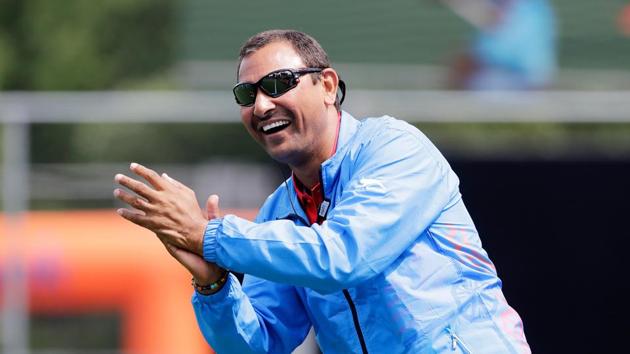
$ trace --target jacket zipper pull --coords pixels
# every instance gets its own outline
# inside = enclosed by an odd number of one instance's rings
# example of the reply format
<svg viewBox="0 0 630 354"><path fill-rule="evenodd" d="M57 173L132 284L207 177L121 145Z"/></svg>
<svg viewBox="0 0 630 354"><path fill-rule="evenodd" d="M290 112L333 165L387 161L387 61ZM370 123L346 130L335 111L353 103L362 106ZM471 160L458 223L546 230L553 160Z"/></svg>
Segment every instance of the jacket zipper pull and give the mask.
<svg viewBox="0 0 630 354"><path fill-rule="evenodd" d="M451 337L451 347L452 351L454 351L459 347L462 352L467 354L471 354L472 352L471 351L459 338L449 327L447 330Z"/></svg>

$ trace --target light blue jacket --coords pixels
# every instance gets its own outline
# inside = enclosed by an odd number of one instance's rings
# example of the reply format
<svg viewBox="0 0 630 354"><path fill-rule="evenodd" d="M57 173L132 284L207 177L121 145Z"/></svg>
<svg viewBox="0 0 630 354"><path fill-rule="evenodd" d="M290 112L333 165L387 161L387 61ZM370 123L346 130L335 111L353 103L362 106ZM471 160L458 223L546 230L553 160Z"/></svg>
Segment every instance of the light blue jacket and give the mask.
<svg viewBox="0 0 630 354"><path fill-rule="evenodd" d="M433 144L415 127L390 117L372 118L359 121L343 112L336 154L321 165L321 178L326 201L330 203L324 223L310 226L297 198L290 178L265 201L255 223L230 215L208 222L204 241L204 258L228 269L246 274L243 285L233 276L222 290L210 297L194 293L192 301L200 328L206 339L218 353L289 353L302 342L312 325L323 353L525 353L529 352L519 316L505 301L494 266L483 249L475 227L463 203L458 187L458 178Z"/></svg>

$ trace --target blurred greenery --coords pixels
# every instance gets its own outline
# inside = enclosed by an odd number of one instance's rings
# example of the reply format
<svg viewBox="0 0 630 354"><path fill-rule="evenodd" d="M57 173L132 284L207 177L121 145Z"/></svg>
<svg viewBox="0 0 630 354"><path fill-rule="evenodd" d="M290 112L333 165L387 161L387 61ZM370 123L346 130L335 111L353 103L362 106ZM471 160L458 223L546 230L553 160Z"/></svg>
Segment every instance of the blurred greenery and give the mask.
<svg viewBox="0 0 630 354"><path fill-rule="evenodd" d="M359 2L323 0L307 5L288 0L269 0L262 2L249 2L246 6L241 2L210 1L204 0L187 0L180 14L181 48L178 52L182 60L234 60L242 43L254 33L271 28L291 28L307 32L317 38L326 49L333 62L407 63L444 64L454 49L459 50L470 34L470 28L446 8L436 1L424 0L398 0L394 1L366 0Z"/></svg>
<svg viewBox="0 0 630 354"><path fill-rule="evenodd" d="M110 0L98 2L87 0L1 0L0 5L0 90L64 90L177 89L180 84L171 72L181 62L201 60L234 60L241 43L254 32L273 27L291 27L309 32L320 40L335 62L445 64L454 52L464 45L471 34L471 28L443 6L429 0L400 0L393 2L366 0L360 4L323 0L312 6L281 0L248 3L199 0ZM195 162L220 157L259 161L268 159L239 124L34 124L31 130L31 158L33 162L78 162L139 160L149 162ZM627 155L630 150L627 125L563 124L421 124L422 128L446 151L464 155L496 156L510 152L516 155L592 154ZM615 16L626 0L618 0L596 3L586 0L552 0L557 12L560 31L561 65L572 67L630 69L630 40L621 36L615 26Z"/></svg>
<svg viewBox="0 0 630 354"><path fill-rule="evenodd" d="M628 0L589 1L585 0L552 0L557 15L560 33L559 38L559 56L561 66L575 68L625 69L630 70L630 38L623 36L617 27L617 17L623 6L628 5Z"/></svg>
<svg viewBox="0 0 630 354"><path fill-rule="evenodd" d="M234 60L241 43L256 31L272 28L294 28L309 32L321 41L334 62L401 63L445 65L465 44L472 34L472 29L448 9L432 0L399 0L391 2L364 0L359 7L356 3L320 0L316 6L298 6L290 0L271 0L251 3L199 0L110 0L97 2L86 0L1 0L0 5L0 90L82 90L136 88L175 88L167 72L179 61L202 60ZM617 17L626 0L595 2L584 0L551 0L558 16L560 61L562 67L579 68L630 69L630 39L622 35L616 26Z"/></svg>
<svg viewBox="0 0 630 354"><path fill-rule="evenodd" d="M177 0L110 0L97 2L86 0L1 0L0 5L0 90L88 90L170 88L174 85L165 77L175 58ZM32 144L31 154L34 161L73 161L91 146L88 141L87 147L73 145L74 139L92 140L100 137L93 127L87 129L88 136L84 136L80 125L33 125L31 129Z"/></svg>
<svg viewBox="0 0 630 354"><path fill-rule="evenodd" d="M359 3L347 1L319 0L316 6L300 6L289 0L271 0L248 3L203 0L187 0L180 14L181 47L177 54L184 60L234 60L241 43L254 33L268 28L293 28L305 31L315 36L327 50L333 62L404 63L445 65L457 51L462 49L473 34L473 29L453 13L436 1L428 0L398 0L392 1L364 0ZM592 1L588 0L550 0L557 16L559 61L561 67L570 68L630 69L630 38L623 36L617 27L617 17L622 7L628 4L627 0Z"/></svg>
<svg viewBox="0 0 630 354"><path fill-rule="evenodd" d="M83 0L2 0L0 4L0 76L0 89L9 90L87 90L125 88L154 75L160 75L173 64L175 56L175 0L111 0L98 2Z"/></svg>

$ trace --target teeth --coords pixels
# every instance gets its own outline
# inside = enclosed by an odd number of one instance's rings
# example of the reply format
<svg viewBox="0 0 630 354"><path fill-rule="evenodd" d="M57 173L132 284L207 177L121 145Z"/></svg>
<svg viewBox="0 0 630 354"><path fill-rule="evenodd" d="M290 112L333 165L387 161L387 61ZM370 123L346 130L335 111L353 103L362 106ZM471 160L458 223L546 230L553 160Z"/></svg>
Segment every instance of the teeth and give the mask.
<svg viewBox="0 0 630 354"><path fill-rule="evenodd" d="M263 126L262 128L263 132L265 132L270 131L268 130L281 126L290 124L289 123L289 121L283 120L281 121L274 122L268 125Z"/></svg>

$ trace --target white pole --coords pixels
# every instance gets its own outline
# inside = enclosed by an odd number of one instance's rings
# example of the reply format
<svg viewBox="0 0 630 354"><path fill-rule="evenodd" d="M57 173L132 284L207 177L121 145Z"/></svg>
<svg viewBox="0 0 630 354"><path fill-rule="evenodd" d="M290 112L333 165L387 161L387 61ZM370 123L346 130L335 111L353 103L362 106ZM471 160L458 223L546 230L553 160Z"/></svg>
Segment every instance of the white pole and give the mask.
<svg viewBox="0 0 630 354"><path fill-rule="evenodd" d="M28 293L22 243L20 239L20 230L22 226L24 213L28 208L29 193L28 189L29 135L29 125L24 112L20 110L4 110L0 114L4 114L6 119L3 131L3 187L3 208L5 215L5 234L7 238L7 255L3 270L2 338L3 354L29 354L29 334Z"/></svg>

